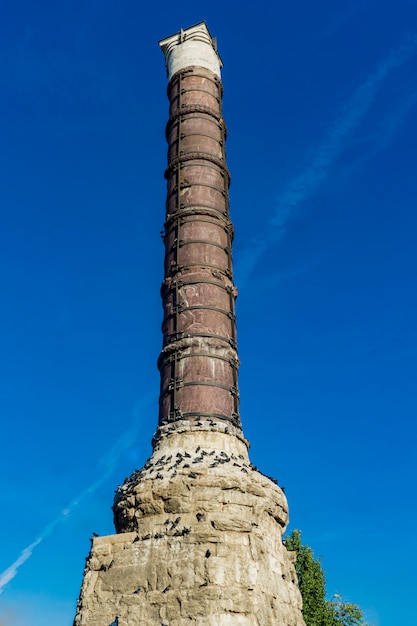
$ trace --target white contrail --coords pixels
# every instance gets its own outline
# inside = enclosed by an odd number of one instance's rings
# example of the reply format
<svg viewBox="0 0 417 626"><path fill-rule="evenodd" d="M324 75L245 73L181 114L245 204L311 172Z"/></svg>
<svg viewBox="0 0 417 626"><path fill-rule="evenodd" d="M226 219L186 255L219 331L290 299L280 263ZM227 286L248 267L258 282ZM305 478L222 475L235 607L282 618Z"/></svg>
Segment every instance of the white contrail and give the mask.
<svg viewBox="0 0 417 626"><path fill-rule="evenodd" d="M303 171L292 179L287 189L278 200L277 206L268 220L266 232L251 243L238 261L238 281L241 285L245 283L259 259L265 251L278 242L286 232L286 225L300 204L314 193L327 177L331 166L343 150L345 142L367 113L371 106L377 91L390 72L401 66L417 52L417 34L407 37L407 42L390 53L355 91L344 106L334 122L327 130L322 141L311 157L310 162Z"/></svg>
<svg viewBox="0 0 417 626"><path fill-rule="evenodd" d="M122 434L107 454L101 459L99 465L104 469L99 479L85 489L64 508L58 516L48 524L40 534L37 539L22 550L18 558L6 569L0 575L0 595L2 594L6 586L17 574L20 567L31 557L34 550L40 543L50 535L58 524L66 520L71 513L86 496L92 494L102 485L106 482L113 472L122 453L126 450L134 443L137 438L141 421L140 416L141 412L154 396L153 392L149 392L135 407L133 417L134 417L133 424L129 429Z"/></svg>
<svg viewBox="0 0 417 626"><path fill-rule="evenodd" d="M5 570L0 575L0 596L3 592L5 587L16 575L19 569L31 556L35 548L45 539L51 534L55 527L69 515L71 507L71 506L65 509L51 522L46 526L37 539L22 550L18 558Z"/></svg>
<svg viewBox="0 0 417 626"><path fill-rule="evenodd" d="M5 570L1 573L0 578L0 593L2 593L6 585L15 577L20 566L24 564L31 556L33 551L38 544L43 540L39 537L22 551L19 557Z"/></svg>

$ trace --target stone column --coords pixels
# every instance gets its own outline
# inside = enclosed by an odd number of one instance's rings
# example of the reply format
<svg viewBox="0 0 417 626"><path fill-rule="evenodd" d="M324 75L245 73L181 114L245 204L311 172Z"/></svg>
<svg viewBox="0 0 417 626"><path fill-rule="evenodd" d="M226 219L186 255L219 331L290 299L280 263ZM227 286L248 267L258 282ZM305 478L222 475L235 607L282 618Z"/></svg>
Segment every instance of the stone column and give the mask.
<svg viewBox="0 0 417 626"><path fill-rule="evenodd" d="M163 348L158 362L161 376L160 413L157 437L183 427L184 420L193 428L227 428L231 432L240 433L237 373L239 363L236 344L235 299L237 293L232 276L232 249L233 229L229 214L228 192L230 181L225 154L226 129L222 114L222 86L220 78L221 61L206 26L202 23L161 41L169 76L168 94L170 105L166 135L168 143L167 192L165 234L165 276L161 291L164 309Z"/></svg>
<svg viewBox="0 0 417 626"><path fill-rule="evenodd" d="M238 410L236 333L234 307L236 292L233 282L231 259L232 226L229 219L228 190L230 180L225 161L225 129L221 109L220 57L204 22L159 42L166 57L169 81L170 116L167 127L168 151L166 220L165 225L165 271L162 293L164 307L163 346L158 363L161 375L160 414L152 455L141 470L134 472L116 492L113 510L117 535L94 538L86 566L74 626L305 626L301 612L301 602L292 557L281 542L289 518L285 494L273 480L263 475L249 462L248 443L242 435Z"/></svg>

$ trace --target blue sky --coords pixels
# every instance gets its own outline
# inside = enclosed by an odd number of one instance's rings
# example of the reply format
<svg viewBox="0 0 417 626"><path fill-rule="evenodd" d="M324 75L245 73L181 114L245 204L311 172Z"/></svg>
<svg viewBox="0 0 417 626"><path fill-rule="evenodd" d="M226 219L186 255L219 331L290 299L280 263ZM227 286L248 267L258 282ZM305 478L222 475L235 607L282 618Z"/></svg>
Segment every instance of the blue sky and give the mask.
<svg viewBox="0 0 417 626"><path fill-rule="evenodd" d="M252 461L287 489L292 528L300 528L326 570L329 594L336 592L361 605L372 626L395 626L414 623L416 539L410 529L417 513L415 494L417 307L416 292L417 6L414 0L308 1L200 3L150 3L145 8L132 0L49 1L3 0L0 19L1 123L0 177L0 280L3 304L0 310L0 413L2 420L1 489L0 626L71 626L91 533L113 533L111 506L115 487L149 456L157 418L158 374L155 362L160 349L162 310L159 295L164 250L159 235L164 220L167 105L165 63L156 41L204 19L216 37L224 64L224 114L229 129L228 162L232 174L231 211L236 230L234 260L238 297L241 413Z"/></svg>

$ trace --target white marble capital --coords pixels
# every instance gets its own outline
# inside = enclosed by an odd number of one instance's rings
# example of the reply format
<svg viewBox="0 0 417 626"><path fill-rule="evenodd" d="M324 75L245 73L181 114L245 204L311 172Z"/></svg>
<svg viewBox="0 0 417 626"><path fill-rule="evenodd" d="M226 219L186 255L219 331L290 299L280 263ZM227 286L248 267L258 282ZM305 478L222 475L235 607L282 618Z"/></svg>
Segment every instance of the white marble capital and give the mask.
<svg viewBox="0 0 417 626"><path fill-rule="evenodd" d="M223 65L215 44L215 40L212 38L205 22L201 22L191 27L184 29L177 33L160 41L159 44L164 54L169 80L177 72L187 67L193 66L202 67L210 70L220 78L220 69Z"/></svg>

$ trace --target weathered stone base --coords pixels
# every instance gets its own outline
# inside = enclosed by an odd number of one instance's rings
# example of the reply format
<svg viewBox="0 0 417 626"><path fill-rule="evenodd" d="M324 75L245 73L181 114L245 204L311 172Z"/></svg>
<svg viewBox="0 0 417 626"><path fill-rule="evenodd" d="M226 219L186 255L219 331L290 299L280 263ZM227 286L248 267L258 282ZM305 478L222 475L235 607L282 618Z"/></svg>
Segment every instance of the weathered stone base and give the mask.
<svg viewBox="0 0 417 626"><path fill-rule="evenodd" d="M281 537L287 522L287 502L280 488L250 465L245 443L233 435L211 431L185 431L162 439L143 470L134 474L119 490L115 503L115 522L120 534L94 538L86 568L74 626L109 626L118 618L118 626L304 626L301 611L301 597L298 589L292 556L282 544Z"/></svg>

